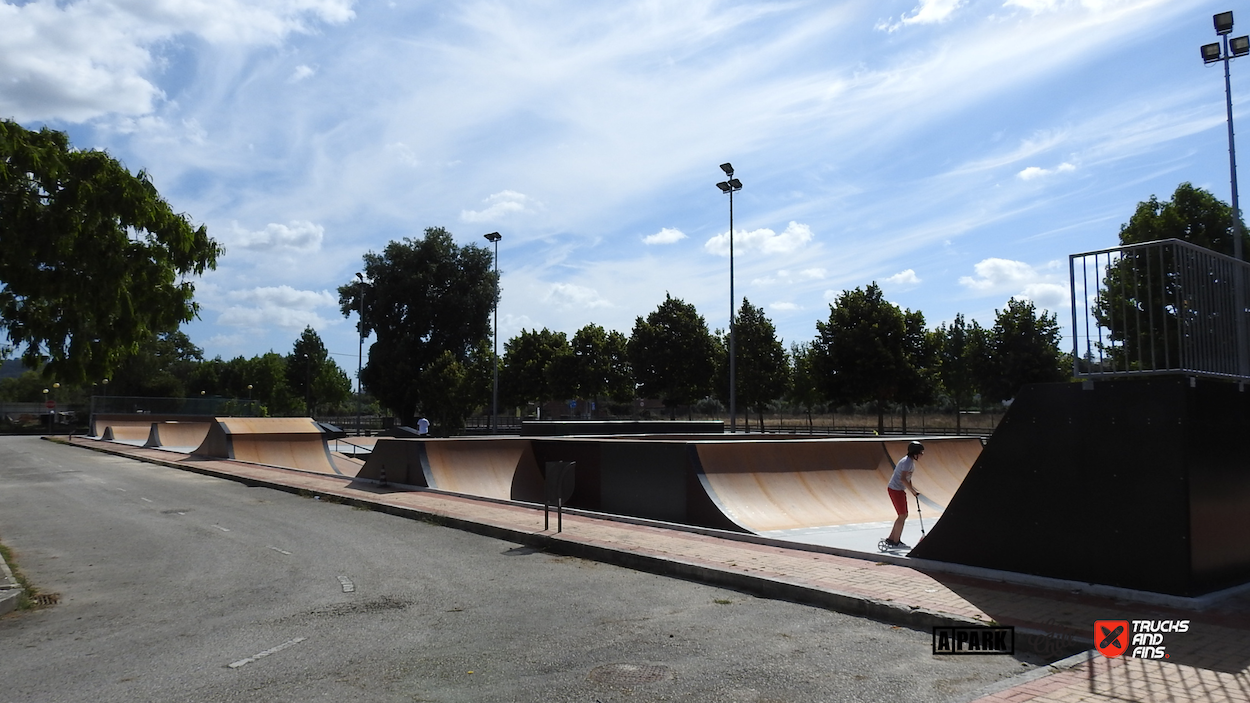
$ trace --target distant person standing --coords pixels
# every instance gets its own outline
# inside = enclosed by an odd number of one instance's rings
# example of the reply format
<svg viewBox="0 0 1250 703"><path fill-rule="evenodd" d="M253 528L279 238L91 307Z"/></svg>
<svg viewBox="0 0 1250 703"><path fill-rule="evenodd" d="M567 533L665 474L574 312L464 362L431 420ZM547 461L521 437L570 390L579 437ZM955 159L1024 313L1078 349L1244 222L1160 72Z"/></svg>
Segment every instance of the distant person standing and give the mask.
<svg viewBox="0 0 1250 703"><path fill-rule="evenodd" d="M912 482L912 478L916 465L916 461L920 459L924 452L924 445L917 441L909 442L906 458L902 458L897 464L887 488L892 502L896 510L897 516L890 536L884 541L889 549L910 548L900 540L908 515L908 508L907 491L915 496L919 495Z"/></svg>
<svg viewBox="0 0 1250 703"><path fill-rule="evenodd" d="M419 436L428 436L430 423L426 418L423 417L418 420L417 427Z"/></svg>

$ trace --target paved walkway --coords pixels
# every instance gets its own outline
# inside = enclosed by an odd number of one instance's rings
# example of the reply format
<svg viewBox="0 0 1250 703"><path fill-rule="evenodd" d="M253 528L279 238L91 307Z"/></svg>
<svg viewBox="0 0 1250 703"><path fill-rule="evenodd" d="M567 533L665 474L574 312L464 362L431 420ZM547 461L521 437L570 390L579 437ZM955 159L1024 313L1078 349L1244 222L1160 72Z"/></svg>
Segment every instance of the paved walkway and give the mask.
<svg viewBox="0 0 1250 703"><path fill-rule="evenodd" d="M1090 650L1004 682L975 700L984 701L1067 703L1079 701L1250 701L1250 591L1243 590L1194 609L1194 602L1183 599L1147 604L1126 599L995 581L991 571L975 576L922 571L912 565L737 540L650 523L626 522L583 513L563 515L563 531L557 534L554 510L545 530L543 509L520 504L489 501L425 490L399 490L344 478L229 461L193 459L173 453L78 438L73 444L168 466L288 491L305 492L370 508L431 521L557 552L807 603L921 629L936 625L991 623L1016 626L1017 648L1055 658L1090 648L1094 621L1151 619L1190 620L1189 632L1166 637L1167 659L1107 658Z"/></svg>

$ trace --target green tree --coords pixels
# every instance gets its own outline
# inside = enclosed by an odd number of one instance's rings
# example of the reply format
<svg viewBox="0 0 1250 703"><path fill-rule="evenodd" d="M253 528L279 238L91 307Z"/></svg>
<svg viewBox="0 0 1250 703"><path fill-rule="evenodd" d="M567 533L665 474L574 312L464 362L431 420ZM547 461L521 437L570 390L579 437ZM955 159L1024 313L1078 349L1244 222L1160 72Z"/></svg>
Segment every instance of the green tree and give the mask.
<svg viewBox="0 0 1250 703"><path fill-rule="evenodd" d="M686 406L710 394L716 358L716 343L694 306L666 294L666 299L647 318L637 317L627 347L627 352L641 396L661 399L674 418L677 406Z"/></svg>
<svg viewBox="0 0 1250 703"><path fill-rule="evenodd" d="M741 403L744 409L754 409L757 413L760 431L763 432L763 413L768 404L787 394L792 380L790 361L782 342L777 338L775 327L761 308L753 306L745 297L736 318L735 370L736 402ZM723 386L724 402L728 403L728 371L718 372L718 386ZM722 369L727 366L728 334L723 334L722 341L726 362L720 364ZM746 428L749 433L749 413L746 413Z"/></svg>
<svg viewBox="0 0 1250 703"><path fill-rule="evenodd" d="M1012 298L1003 310L997 311L994 325L988 332L986 362L982 367L977 382L985 396L993 400L1006 400L1014 397L1022 385L1029 383L1062 382L1068 380L1069 359L1059 348L1060 331L1054 314L1038 313L1033 302Z"/></svg>
<svg viewBox="0 0 1250 703"><path fill-rule="evenodd" d="M936 349L936 368L939 379L955 406L957 435L961 432L961 409L969 403L977 391L976 374L978 355L983 349L983 344L979 344L978 340L984 341L985 333L975 320L968 326L962 314L957 314L949 326L944 324L934 331L934 345Z"/></svg>
<svg viewBox="0 0 1250 703"><path fill-rule="evenodd" d="M865 288L843 292L831 306L829 321L816 323L818 333L812 348L814 366L823 382L825 395L829 400L854 403L875 402L878 412L878 432L884 433L885 404L916 402L933 389L919 354L917 338L924 329L923 317L919 312L905 311L884 299L881 289L874 282Z"/></svg>
<svg viewBox="0 0 1250 703"><path fill-rule="evenodd" d="M573 353L563 332L555 332L545 329L529 331L524 329L515 337L505 342L500 373L500 391L504 404L510 406L523 406L531 402L541 404L553 400L561 400L573 395Z"/></svg>
<svg viewBox="0 0 1250 703"><path fill-rule="evenodd" d="M1191 299L1198 290L1228 289L1227 275L1193 266L1184 266L1188 273L1184 277L1177 275L1179 259L1170 248L1126 250L1107 270L1093 311L1099 324L1109 330L1109 340L1100 349L1120 371L1178 367L1178 337L1204 334L1216 339L1224 322L1218 314L1179 304L1183 300ZM1177 239L1231 256L1233 252L1234 233L1231 207L1205 190L1182 182L1169 200L1161 203L1155 195L1139 204L1128 222L1121 226L1119 237L1122 246L1169 239ZM1250 240L1243 225L1243 255L1250 250Z"/></svg>
<svg viewBox="0 0 1250 703"><path fill-rule="evenodd" d="M812 343L791 343L790 356L792 363L792 382L787 397L791 402L803 409L809 419L809 432L814 431L812 411L822 400L821 380L817 372Z"/></svg>
<svg viewBox="0 0 1250 703"><path fill-rule="evenodd" d="M305 412L312 415L318 407L329 405L334 406L344 403L351 396L351 383L347 375L329 355L318 333L308 325L294 344L292 352L286 359L286 373L287 385L295 398L305 398Z"/></svg>
<svg viewBox="0 0 1250 703"><path fill-rule="evenodd" d="M187 397L189 390L187 384L191 382L198 365L204 362L202 350L191 342L188 336L180 330L150 335L136 350L121 359L108 386L109 395L118 396L163 397Z"/></svg>
<svg viewBox="0 0 1250 703"><path fill-rule="evenodd" d="M354 281L339 287L340 310L347 317L358 313L363 295L363 332L376 331L376 341L370 346L367 364L362 371L361 381L379 401L410 424L418 407L424 407L420 378L425 368L449 351L455 360L465 362L479 343L490 336L490 314L499 296L498 277L492 269L491 250L475 245L457 246L446 229L435 227L426 229L422 238L390 242L380 255L369 251L364 257L365 274L370 284L363 286Z"/></svg>
<svg viewBox="0 0 1250 703"><path fill-rule="evenodd" d="M195 317L194 285L186 279L214 268L221 249L202 226L194 229L185 215L175 213L142 171L133 174L103 151L71 149L66 134L45 128L36 133L8 120L0 121L0 287L0 327L13 345L21 346L23 363L31 367L43 365L44 376L76 384L111 377L115 366L154 335L171 332Z"/></svg>
<svg viewBox="0 0 1250 703"><path fill-rule="evenodd" d="M492 352L483 342L471 352L468 358L462 361L449 351L445 352L424 370L422 381L425 391L423 395L423 411L427 419L431 420L438 434L445 436L459 435L463 430L466 418L478 408L490 402L492 378Z"/></svg>
<svg viewBox="0 0 1250 703"><path fill-rule="evenodd" d="M618 331L606 331L602 326L591 323L578 330L570 341L571 354L562 365L569 367L559 371L569 374L573 380L573 396L580 400L593 401L607 397L619 402L626 402L634 398L634 386L627 356L627 338Z"/></svg>

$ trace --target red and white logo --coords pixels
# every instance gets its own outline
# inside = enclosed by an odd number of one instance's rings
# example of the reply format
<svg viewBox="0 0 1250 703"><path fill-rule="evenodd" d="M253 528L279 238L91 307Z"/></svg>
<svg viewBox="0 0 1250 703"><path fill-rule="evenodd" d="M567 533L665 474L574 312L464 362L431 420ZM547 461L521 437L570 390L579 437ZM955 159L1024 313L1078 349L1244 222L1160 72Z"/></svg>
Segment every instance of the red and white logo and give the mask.
<svg viewBox="0 0 1250 703"><path fill-rule="evenodd" d="M1129 621L1117 620L1115 621L1096 621L1094 625L1094 634L1093 641L1097 650L1107 657L1112 658L1122 655L1128 648L1131 634Z"/></svg>

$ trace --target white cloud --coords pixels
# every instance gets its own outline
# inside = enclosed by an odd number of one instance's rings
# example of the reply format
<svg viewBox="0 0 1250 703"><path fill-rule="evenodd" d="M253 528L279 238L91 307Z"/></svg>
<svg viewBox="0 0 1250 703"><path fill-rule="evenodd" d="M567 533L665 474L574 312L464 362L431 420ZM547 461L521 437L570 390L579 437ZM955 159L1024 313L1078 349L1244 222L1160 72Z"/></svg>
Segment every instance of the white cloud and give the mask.
<svg viewBox="0 0 1250 703"><path fill-rule="evenodd" d="M802 307L792 302L775 302L770 304L770 309L778 311L787 312L801 310Z"/></svg>
<svg viewBox="0 0 1250 703"><path fill-rule="evenodd" d="M903 271L883 279L883 283L902 286L913 286L921 284L921 280L916 274L913 269L907 269Z"/></svg>
<svg viewBox="0 0 1250 703"><path fill-rule="evenodd" d="M271 328L292 329L301 329L307 326L322 328L328 325L335 324L337 320L324 318L316 312L316 308L337 306L337 298L328 291L314 291L300 290L284 285L276 287L261 287L230 292L225 297L240 304L227 307L217 318L217 324L228 327L238 327L260 330Z"/></svg>
<svg viewBox="0 0 1250 703"><path fill-rule="evenodd" d="M1053 175L1059 173L1063 173L1075 171L1076 167L1072 164L1068 162L1064 162L1052 169L1048 169L1032 166L1026 168L1017 173L1017 177L1023 180L1027 181L1042 177Z"/></svg>
<svg viewBox="0 0 1250 703"><path fill-rule="evenodd" d="M815 237L809 226L792 221L782 233L778 234L773 230L765 228L744 232L735 232L734 241L735 254L755 251L764 254L781 254L790 253L802 248ZM705 242L704 249L710 253L721 256L729 256L729 234L727 232L712 237Z"/></svg>
<svg viewBox="0 0 1250 703"><path fill-rule="evenodd" d="M266 308L278 307L309 310L320 307L337 305L337 297L328 291L319 291L299 290L286 285L272 287L259 287L251 289L232 291L226 294L227 299Z"/></svg>
<svg viewBox="0 0 1250 703"><path fill-rule="evenodd" d="M297 252L310 253L319 251L324 237L324 227L311 222L294 220L288 225L269 223L264 230L253 232L242 229L235 222L233 243L241 248L256 251L270 251L291 250Z"/></svg>
<svg viewBox="0 0 1250 703"><path fill-rule="evenodd" d="M602 298L596 290L573 284L558 283L552 285L548 294L545 298L544 302L567 309L591 309L613 307L610 302Z"/></svg>
<svg viewBox="0 0 1250 703"><path fill-rule="evenodd" d="M643 242L648 245L661 244L661 245L672 244L687 238L685 234L679 230L674 228L662 228L658 233L647 236L643 238Z"/></svg>
<svg viewBox="0 0 1250 703"><path fill-rule="evenodd" d="M897 30L906 25L938 24L945 21L963 4L965 0L920 0L919 4L909 14L905 14L896 22L882 21L877 24L876 29L892 32Z"/></svg>
<svg viewBox="0 0 1250 703"><path fill-rule="evenodd" d="M462 210L460 217L462 221L475 223L496 221L509 214L518 213L531 213L541 208L541 204L521 193L509 190L505 190L490 196L482 201L489 204L486 208L480 211Z"/></svg>
<svg viewBox="0 0 1250 703"><path fill-rule="evenodd" d="M294 70L288 79L288 83L296 83L315 75L316 70L306 65L299 65Z"/></svg>
<svg viewBox="0 0 1250 703"><path fill-rule="evenodd" d="M165 96L153 83L153 74L162 67L162 60L153 55L182 34L195 35L211 43L239 45L278 45L289 33L309 33L315 23L338 24L353 19L352 0L199 0L184 2L132 2L124 0L88 0L77 2L38 0L22 4L0 3L0 76L4 76L4 88L0 93L0 114L22 121L51 120L84 121L110 113L145 115Z"/></svg>
<svg viewBox="0 0 1250 703"><path fill-rule="evenodd" d="M827 269L820 267L813 267L794 272L787 270L778 270L775 276L765 276L751 280L751 285L764 287L774 285L779 283L788 285L815 280L822 280L827 274Z"/></svg>
<svg viewBox="0 0 1250 703"><path fill-rule="evenodd" d="M1062 283L1062 272L1061 261L1052 261L1041 267L1035 267L1024 262L990 257L974 265L976 276L964 276L959 279L959 283L972 291L983 294L995 294L1010 293L1012 297L1031 300L1044 309L1060 310L1069 296L1068 286Z"/></svg>

